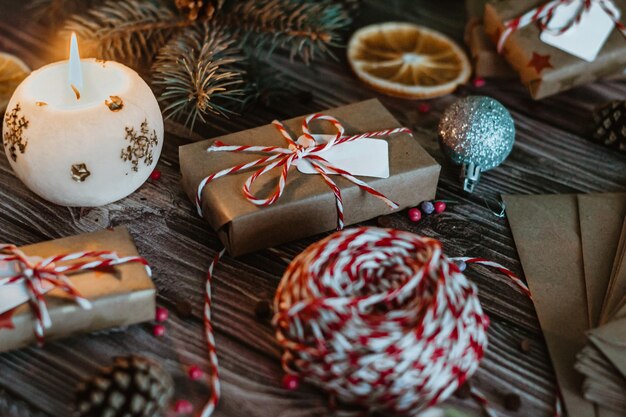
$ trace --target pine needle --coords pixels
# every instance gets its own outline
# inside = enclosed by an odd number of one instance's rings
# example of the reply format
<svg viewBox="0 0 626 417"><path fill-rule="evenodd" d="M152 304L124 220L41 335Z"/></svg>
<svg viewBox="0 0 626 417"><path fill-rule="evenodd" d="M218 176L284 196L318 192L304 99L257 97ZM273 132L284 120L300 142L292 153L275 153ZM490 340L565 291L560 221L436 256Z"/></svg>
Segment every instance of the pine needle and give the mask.
<svg viewBox="0 0 626 417"><path fill-rule="evenodd" d="M177 28L187 26L188 22L178 17L166 6L157 2L137 0L109 0L102 5L89 10L86 15L74 15L65 26L66 32L76 32L83 45L91 46L98 58L122 60L129 62L137 62L144 58L149 61Z"/></svg>
<svg viewBox="0 0 626 417"><path fill-rule="evenodd" d="M198 119L206 123L206 116L211 113L224 116L234 112L228 106L239 101L242 93L243 73L241 69L243 57L234 45L236 41L224 28L205 22L186 29L167 43L161 50L153 67L154 79L153 84L162 90L159 100L165 105L164 113L167 118L184 119L184 124L192 129Z"/></svg>
<svg viewBox="0 0 626 417"><path fill-rule="evenodd" d="M226 117L243 104L258 99L267 101L270 96L292 89L279 76L260 61L279 49L288 50L292 59L299 58L308 63L316 56L326 55L333 56L332 48L340 45L343 32L351 24L350 13L359 8L360 0L208 0L192 2L188 0L31 0L53 11L66 13L70 9L63 6L97 4L80 15L71 16L65 25L65 31L75 31L81 41L82 55L123 61L131 65L146 64L152 66L153 84L164 107L164 116L181 120L192 129L197 121L205 122L208 115L213 114Z"/></svg>
<svg viewBox="0 0 626 417"><path fill-rule="evenodd" d="M32 11L33 18L38 21L48 26L57 26L63 23L68 17L82 9L91 7L95 2L95 0L31 0L27 8Z"/></svg>
<svg viewBox="0 0 626 417"><path fill-rule="evenodd" d="M331 46L338 46L341 38L340 32L350 24L351 20L343 5L329 0L314 1L298 0L242 0L234 2L229 10L225 11L225 23L242 37L242 42L252 44L259 53L264 51L269 55L277 48L285 48L289 50L291 58L299 57L308 63L313 59L316 52L320 54L332 55Z"/></svg>

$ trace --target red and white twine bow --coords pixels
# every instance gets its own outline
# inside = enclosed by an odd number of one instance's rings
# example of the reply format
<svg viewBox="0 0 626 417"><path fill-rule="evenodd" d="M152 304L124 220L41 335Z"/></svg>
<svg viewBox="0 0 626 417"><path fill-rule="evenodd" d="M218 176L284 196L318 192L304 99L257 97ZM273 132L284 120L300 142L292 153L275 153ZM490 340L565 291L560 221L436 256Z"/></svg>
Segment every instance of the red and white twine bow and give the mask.
<svg viewBox="0 0 626 417"><path fill-rule="evenodd" d="M412 133L408 128L397 128L348 136L344 136L345 130L339 121L333 117L321 114L312 114L304 119L302 126L302 131L307 144L303 146L294 140L280 121L274 121L273 125L277 128L289 145L287 148L273 146L227 145L217 140L207 151L212 152L230 152L267 153L272 155L219 171L204 178L198 186L196 197L196 205L199 215L202 215L202 193L206 185L217 178L259 166L264 166L248 177L243 186L243 192L247 200L258 206L268 206L276 202L281 196L284 191L289 170L297 160L306 159L323 179L333 192L335 196L339 230L344 227L344 214L343 203L340 189L331 178L329 174L337 174L347 179L368 193L382 200L391 208L398 208L397 204L390 200L382 194L348 172L332 165L319 154L333 147L344 143L366 138L387 136L396 133ZM252 193L251 188L254 183L259 177L276 168L280 168L281 172L278 183L274 191L266 198L258 198ZM330 122L337 132L334 138L325 144L316 144L308 125L315 120L322 120Z"/></svg>
<svg viewBox="0 0 626 417"><path fill-rule="evenodd" d="M532 9L518 17L505 22L505 28L499 39L497 44L498 52L502 52L504 45L509 37L513 32L530 24L536 23L542 31L546 30L554 34L562 34L581 21L584 16L590 9L593 3L599 4L603 9L613 20L617 29L626 37L626 27L620 22L619 17L615 12L615 7L612 0L553 0ZM559 7L573 4L571 3L579 4L579 8L572 18L566 22L563 26L556 28L551 28L550 23L554 16L558 11Z"/></svg>
<svg viewBox="0 0 626 417"><path fill-rule="evenodd" d="M152 272L145 259L137 256L119 257L116 253L108 251L90 251L59 255L46 258L35 262L14 245L10 244L0 244L0 262L16 262L16 275L0 279L0 287L11 284L24 283L29 294L29 303L35 317L35 334L39 343L43 343L46 329L52 325L45 298L46 288L50 286L61 289L65 292L84 309L91 309L91 304L88 300L81 296L66 275L133 262L144 264L149 276ZM73 261L85 260L81 262L73 262ZM72 262L64 264L59 263Z"/></svg>
<svg viewBox="0 0 626 417"><path fill-rule="evenodd" d="M362 227L338 232L312 245L294 259L286 271L277 290L274 303L277 341L284 350L283 359L284 370L322 388L342 404L358 405L365 410L414 416L424 409L447 398L476 371L487 347L488 318L481 308L475 285L466 278L453 259L444 256L440 241L397 230ZM465 261L495 267L511 277L516 277L499 264L476 258L458 258ZM487 406L486 400L475 389L472 394ZM526 286L517 279L516 283L527 292Z"/></svg>

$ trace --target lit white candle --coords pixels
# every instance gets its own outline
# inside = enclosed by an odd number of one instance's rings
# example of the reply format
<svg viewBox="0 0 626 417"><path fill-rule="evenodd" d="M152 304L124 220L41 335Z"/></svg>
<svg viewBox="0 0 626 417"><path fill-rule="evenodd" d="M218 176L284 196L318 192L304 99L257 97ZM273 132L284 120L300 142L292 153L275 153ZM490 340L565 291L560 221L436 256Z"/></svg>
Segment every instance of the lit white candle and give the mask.
<svg viewBox="0 0 626 417"><path fill-rule="evenodd" d="M156 99L150 88L135 71L119 63L92 59L80 60L76 38L72 36L70 60L53 63L33 72L16 90L8 105L3 124L3 142L8 159L17 176L34 192L43 198L57 204L68 206L99 206L118 200L130 194L143 184L154 169L163 146L163 119Z"/></svg>

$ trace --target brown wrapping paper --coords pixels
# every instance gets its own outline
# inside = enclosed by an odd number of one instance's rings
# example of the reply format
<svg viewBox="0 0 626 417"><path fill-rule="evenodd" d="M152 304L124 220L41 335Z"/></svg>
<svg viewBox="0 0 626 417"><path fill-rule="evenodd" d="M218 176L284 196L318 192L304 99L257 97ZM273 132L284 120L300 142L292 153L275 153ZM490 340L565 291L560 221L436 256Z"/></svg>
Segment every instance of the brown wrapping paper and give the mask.
<svg viewBox="0 0 626 417"><path fill-rule="evenodd" d="M577 199L576 195L549 195L545 196L504 196L507 215L527 282L531 291L539 320L555 370L567 412L570 417L587 417L596 415L593 405L582 397L581 389L583 378L574 369L577 354L586 343L585 333L590 326L587 310L586 289L583 268L583 260Z"/></svg>
<svg viewBox="0 0 626 417"><path fill-rule="evenodd" d="M242 194L242 186L253 171L242 172L217 179L204 188L202 201L204 216L231 254L236 256L335 229L337 224L337 217L334 194L319 175L302 174L294 167L290 171L284 193L275 204L264 207L253 206ZM389 147L390 178L361 178L371 186L398 204L400 210L434 198L440 167L428 153L409 134L397 134L387 138ZM214 140L209 140L180 147L179 154L183 187L190 199L194 202L198 185L204 177L214 172L256 159L258 155L226 152L212 153L205 152ZM339 119L346 129L346 134L352 134L401 127L400 123L376 100L370 100L322 112ZM341 177L333 176L342 193L346 226L392 212L384 203ZM218 139L227 144L277 146L286 147L285 140L271 124L257 128L224 136ZM259 178L253 190L258 196L267 196L274 188L280 173L277 169ZM289 131L297 138L301 133L302 116L285 122ZM315 133L333 133L332 128L325 123L314 122L310 129Z"/></svg>
<svg viewBox="0 0 626 417"><path fill-rule="evenodd" d="M626 66L626 38L617 30L613 30L603 48L594 62L588 62L542 42L539 37L541 32L537 26L532 24L513 32L504 46L504 56L518 74L523 82L529 89L533 98L540 99L601 78L607 78L617 74L621 74ZM484 18L486 34L496 43L504 27L504 22L519 16L525 12L546 2L545 0L493 0L486 5ZM622 16L626 15L626 0L614 0L615 5L622 10Z"/></svg>
<svg viewBox="0 0 626 417"><path fill-rule="evenodd" d="M517 75L513 69L509 64L497 51L494 45L485 32L485 29L481 19L473 18L467 23L466 30L466 42L469 48L475 77L482 78L513 78Z"/></svg>
<svg viewBox="0 0 626 417"><path fill-rule="evenodd" d="M69 276L81 295L90 300L93 307L89 310L83 309L59 289L54 289L45 295L52 323L52 327L46 330L46 340L58 338L81 332L86 332L129 325L154 319L155 306L155 288L143 265L135 263L117 265L113 271L89 271ZM27 255L44 257L75 252L93 250L106 250L115 251L121 256L138 256L137 250L128 231L124 228L117 228L20 247ZM33 318L27 302L13 310L11 314L4 314L0 324L0 351L5 351L29 345L36 340L33 330Z"/></svg>
<svg viewBox="0 0 626 417"><path fill-rule="evenodd" d="M606 296L609 292L608 288L620 238L623 220L626 213L626 194L620 193L578 195L579 211L589 318L592 327L596 327L600 321L601 311ZM584 397L596 404L597 417L623 416L626 409L626 380L603 351L610 349L610 344L593 336L595 330L591 330L589 337L590 341L577 356L576 370L586 376L582 386Z"/></svg>
<svg viewBox="0 0 626 417"><path fill-rule="evenodd" d="M465 0L466 11L468 18L482 18L484 10L485 5L488 0Z"/></svg>
<svg viewBox="0 0 626 417"><path fill-rule="evenodd" d="M626 214L626 194L620 193L609 193L605 194L598 194L578 195L578 200L585 275L590 324L593 328L599 324L602 307L609 285L609 281L612 274L613 261L617 252L623 221Z"/></svg>
<svg viewBox="0 0 626 417"><path fill-rule="evenodd" d="M624 219L620 238L620 242L617 249L613 265L611 277L603 306L601 317L601 322L605 323L626 312L620 310L626 295L626 265L623 260L626 256L626 219Z"/></svg>

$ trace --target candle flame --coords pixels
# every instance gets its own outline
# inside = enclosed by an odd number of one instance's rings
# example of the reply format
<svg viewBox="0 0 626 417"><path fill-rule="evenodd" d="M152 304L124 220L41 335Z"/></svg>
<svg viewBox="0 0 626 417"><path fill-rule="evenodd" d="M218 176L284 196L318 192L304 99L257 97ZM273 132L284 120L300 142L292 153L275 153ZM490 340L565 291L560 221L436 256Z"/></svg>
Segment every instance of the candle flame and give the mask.
<svg viewBox="0 0 626 417"><path fill-rule="evenodd" d="M70 46L69 71L68 83L75 95L77 100L81 99L80 98L80 92L83 88L83 80L81 64L77 38L75 33L72 33L71 37Z"/></svg>

